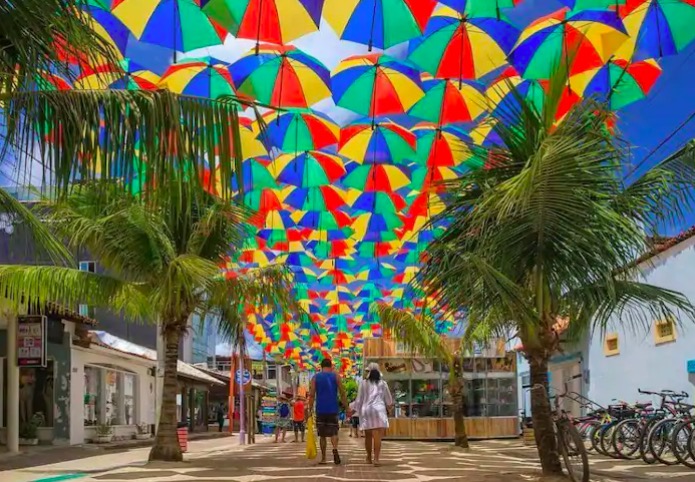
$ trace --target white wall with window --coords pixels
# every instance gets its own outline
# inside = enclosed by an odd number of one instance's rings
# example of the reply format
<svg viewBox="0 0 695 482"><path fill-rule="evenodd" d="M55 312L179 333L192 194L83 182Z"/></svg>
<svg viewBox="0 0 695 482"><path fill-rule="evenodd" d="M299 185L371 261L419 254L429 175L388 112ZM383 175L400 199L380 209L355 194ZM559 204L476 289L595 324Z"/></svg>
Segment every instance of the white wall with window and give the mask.
<svg viewBox="0 0 695 482"><path fill-rule="evenodd" d="M72 346L71 405L71 444L81 444L94 438L97 425L113 425L115 438L130 439L137 431L136 426L141 423L153 424L155 419L155 379L152 375L154 362L93 344L88 348Z"/></svg>

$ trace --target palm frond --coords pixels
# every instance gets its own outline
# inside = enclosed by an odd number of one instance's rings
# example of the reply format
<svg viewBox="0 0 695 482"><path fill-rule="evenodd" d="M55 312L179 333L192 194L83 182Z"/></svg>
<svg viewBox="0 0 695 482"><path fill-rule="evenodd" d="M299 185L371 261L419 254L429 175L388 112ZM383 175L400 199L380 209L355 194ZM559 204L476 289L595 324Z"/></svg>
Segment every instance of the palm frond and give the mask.
<svg viewBox="0 0 695 482"><path fill-rule="evenodd" d="M44 172L50 174L49 183L55 185L58 196L66 196L74 180L115 179L130 191L135 185L149 204L157 204L160 199L158 186L174 183L181 189L193 189L194 194L211 189L211 184L219 184L218 195L224 199L232 199L231 182L233 174L240 171L241 164L240 145L231 141L239 135L239 107L247 101L234 98L213 100L180 96L165 90L155 91L76 91L16 91L0 94L0 99L4 102L7 119L7 144L20 152L35 153ZM211 181L206 181L203 172L207 170Z"/></svg>
<svg viewBox="0 0 695 482"><path fill-rule="evenodd" d="M136 287L113 277L64 267L50 266L0 265L0 292L16 310L25 307L39 308L51 302L73 307L80 303L101 306L113 306L117 309L127 309L133 314L142 315L141 309L136 307L141 301L140 297L130 305L127 298L135 295Z"/></svg>
<svg viewBox="0 0 695 482"><path fill-rule="evenodd" d="M33 254L37 257L41 257L45 254L55 263L59 265L69 265L74 264L73 258L63 243L54 236L40 217L43 213L36 213L20 202L4 189L0 188L0 211L13 217L15 222L21 223L27 232L23 233L31 239L23 239L24 242L30 242L35 250Z"/></svg>
<svg viewBox="0 0 695 482"><path fill-rule="evenodd" d="M444 342L443 338L436 330L433 320L425 315L417 316L410 312L381 303L375 303L371 308L379 318L383 330L387 330L393 333L396 339L410 349L415 351L422 356L450 361L453 355Z"/></svg>
<svg viewBox="0 0 695 482"><path fill-rule="evenodd" d="M563 311L571 318L567 336L572 339L577 339L591 330L598 330L602 335L610 326L622 326L634 331L648 332L654 321L670 319L681 325L684 320L695 321L695 308L684 295L675 291L645 283L610 276L593 284L566 293L561 300Z"/></svg>
<svg viewBox="0 0 695 482"><path fill-rule="evenodd" d="M648 235L652 235L665 225L670 226L681 226L695 206L695 145L694 141L690 143L678 151L644 172L636 179L627 178L628 184L616 199L615 204L616 210L636 219L644 228Z"/></svg>

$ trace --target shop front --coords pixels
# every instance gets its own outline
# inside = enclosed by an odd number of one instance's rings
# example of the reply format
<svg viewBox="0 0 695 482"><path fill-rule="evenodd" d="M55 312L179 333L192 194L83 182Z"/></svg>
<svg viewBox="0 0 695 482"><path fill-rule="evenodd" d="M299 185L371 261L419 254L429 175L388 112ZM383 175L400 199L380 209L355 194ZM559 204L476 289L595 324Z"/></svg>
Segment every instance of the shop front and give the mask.
<svg viewBox="0 0 695 482"><path fill-rule="evenodd" d="M365 342L365 364L375 362L379 364L384 378L388 384L396 404L390 418L389 438L436 440L454 439L453 403L449 388L449 367L439 361L425 359L402 350L395 341L372 339ZM469 438L476 439L515 437L519 435L516 362L516 354L505 352L504 345L470 354L463 359L465 396L464 409L466 427Z"/></svg>

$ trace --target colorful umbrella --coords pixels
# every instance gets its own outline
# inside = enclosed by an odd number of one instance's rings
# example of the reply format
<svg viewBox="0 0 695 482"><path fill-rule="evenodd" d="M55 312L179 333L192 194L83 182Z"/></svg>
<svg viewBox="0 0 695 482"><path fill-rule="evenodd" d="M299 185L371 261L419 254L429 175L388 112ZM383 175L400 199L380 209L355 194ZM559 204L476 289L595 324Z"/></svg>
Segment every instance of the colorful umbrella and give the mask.
<svg viewBox="0 0 695 482"><path fill-rule="evenodd" d="M342 39L368 45L369 52L374 47L386 49L421 35L436 5L436 0L326 0L324 15L327 22Z"/></svg>
<svg viewBox="0 0 695 482"><path fill-rule="evenodd" d="M371 54L350 57L342 61L332 73L332 82L333 98L336 104L359 114L371 117L393 114L402 114L408 111L423 95L419 72L413 66L383 54Z"/></svg>
<svg viewBox="0 0 695 482"><path fill-rule="evenodd" d="M124 59L117 65L105 64L94 67L84 65L80 75L75 84L76 88L100 90L105 89L140 90L153 90L157 89L160 77L139 64L131 61L128 59Z"/></svg>
<svg viewBox="0 0 695 482"><path fill-rule="evenodd" d="M545 92L539 82L535 80L529 80L523 79L513 67L509 67L497 78L491 83L486 92L486 96L489 102L492 115L498 117L511 114L515 115L520 111L519 100L523 100L529 105L534 107L538 113L542 112L543 107L545 100Z"/></svg>
<svg viewBox="0 0 695 482"><path fill-rule="evenodd" d="M191 58L183 60L171 65L161 78L160 85L174 92L186 95L210 98L217 98L222 96L235 94L231 76L227 67L222 61L209 57L202 58Z"/></svg>
<svg viewBox="0 0 695 482"><path fill-rule="evenodd" d="M335 186L326 185L317 187L307 188L286 187L283 191L284 203L298 210L319 212L326 211L334 211L343 207L346 205L345 197L346 195L343 190Z"/></svg>
<svg viewBox="0 0 695 482"><path fill-rule="evenodd" d="M295 152L311 150L319 150L337 143L340 133L340 129L336 123L326 115L315 111L290 109L286 112L273 111L263 117L267 125L264 139L271 145L268 147L276 147L285 152Z"/></svg>
<svg viewBox="0 0 695 482"><path fill-rule="evenodd" d="M453 82L449 80L429 78L423 81L424 97L417 102L408 112L411 116L440 125L461 122L469 122L478 118L487 109L487 103L484 94L484 85L478 82L467 80L459 82Z"/></svg>
<svg viewBox="0 0 695 482"><path fill-rule="evenodd" d="M330 96L330 72L320 61L293 46L278 46L262 45L258 54L248 52L230 67L233 82L239 92L267 104L278 107L295 108L306 108Z"/></svg>
<svg viewBox="0 0 695 482"><path fill-rule="evenodd" d="M658 63L654 60L647 60L630 64L623 60L615 59L600 68L581 73L571 78L572 89L584 97L595 97L602 101L607 102L612 110L616 110L642 99L647 95L660 76L662 71Z"/></svg>
<svg viewBox="0 0 695 482"><path fill-rule="evenodd" d="M359 122L351 124L341 130L339 146L339 153L344 156L360 163L369 164L408 164L415 159L416 136L407 129L392 122L385 121L372 124Z"/></svg>
<svg viewBox="0 0 695 482"><path fill-rule="evenodd" d="M344 186L367 191L377 191L394 192L410 184L410 180L407 168L400 166L385 164L375 164L373 165L359 165L352 169L343 180Z"/></svg>
<svg viewBox="0 0 695 482"><path fill-rule="evenodd" d="M561 3L574 10L594 10L611 9L616 10L621 5L625 4L625 0L559 0Z"/></svg>
<svg viewBox="0 0 695 482"><path fill-rule="evenodd" d="M242 171L241 175L244 192L250 192L254 190L276 189L277 185L273 177L268 170L268 166L271 161L269 157L247 158L242 162ZM232 185L233 189L238 189L237 180L237 176L233 176L232 181Z"/></svg>
<svg viewBox="0 0 695 482"><path fill-rule="evenodd" d="M284 44L319 29L324 0L201 0L203 11L225 28L237 38L256 40L256 52L258 52L260 42L266 42L276 44Z"/></svg>
<svg viewBox="0 0 695 482"><path fill-rule="evenodd" d="M48 71L43 71L35 76L35 85L36 89L43 91L70 90L74 87L65 79L58 75Z"/></svg>
<svg viewBox="0 0 695 482"><path fill-rule="evenodd" d="M320 151L307 151L297 155L285 154L277 158L270 166L270 171L275 177L277 181L301 188L310 188L331 185L345 174L345 166L341 157Z"/></svg>
<svg viewBox="0 0 695 482"><path fill-rule="evenodd" d="M548 79L562 62L567 66L571 75L598 67L606 63L609 59L628 38L622 22L615 12L591 10L572 12L565 8L553 13L534 22L523 31L516 45L510 54L509 60L524 78L535 79Z"/></svg>
<svg viewBox="0 0 695 482"><path fill-rule="evenodd" d="M457 79L461 84L463 79L478 79L507 63L507 56L519 35L518 30L505 20L492 17L469 17L446 6L436 11L427 27L424 36L412 42L408 59L425 71L439 78Z"/></svg>
<svg viewBox="0 0 695 482"><path fill-rule="evenodd" d="M212 22L199 6L199 0L112 0L112 13L121 20L139 40L183 52L189 51L221 44L226 35L224 30Z"/></svg>
<svg viewBox="0 0 695 482"><path fill-rule="evenodd" d="M359 212L372 213L386 215L398 215L406 206L406 202L401 196L395 193L383 192L361 192L356 190L352 190L348 195L348 200L351 208Z"/></svg>
<svg viewBox="0 0 695 482"><path fill-rule="evenodd" d="M90 27L103 38L113 45L115 53L120 56L125 55L131 33L127 25L112 13L109 6L110 0L88 0L85 6L88 17L84 19Z"/></svg>
<svg viewBox="0 0 695 482"><path fill-rule="evenodd" d="M454 126L437 127L431 123L427 125L418 125L413 130L417 137L417 154L416 159L419 164L429 167L452 167L457 166L473 156L468 146L470 142L470 138L465 130Z"/></svg>
<svg viewBox="0 0 695 482"><path fill-rule="evenodd" d="M673 55L683 51L695 38L695 3L691 0L626 0L626 4L619 7L619 13L623 20L626 30L630 37L616 53L616 57L636 61Z"/></svg>
<svg viewBox="0 0 695 482"><path fill-rule="evenodd" d="M499 18L501 18L501 9L511 8L521 2L521 0L439 0L442 4L452 8L457 12L466 14L470 16L490 16L495 15Z"/></svg>

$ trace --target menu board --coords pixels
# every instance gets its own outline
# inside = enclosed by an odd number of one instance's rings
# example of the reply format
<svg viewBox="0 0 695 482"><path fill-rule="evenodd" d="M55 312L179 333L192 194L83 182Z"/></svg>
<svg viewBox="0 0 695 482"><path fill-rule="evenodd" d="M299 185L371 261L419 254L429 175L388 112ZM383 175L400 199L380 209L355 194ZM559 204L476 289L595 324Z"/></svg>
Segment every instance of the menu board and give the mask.
<svg viewBox="0 0 695 482"><path fill-rule="evenodd" d="M17 346L18 367L46 367L47 321L46 316L32 315L18 317Z"/></svg>

